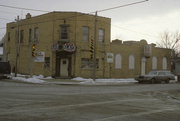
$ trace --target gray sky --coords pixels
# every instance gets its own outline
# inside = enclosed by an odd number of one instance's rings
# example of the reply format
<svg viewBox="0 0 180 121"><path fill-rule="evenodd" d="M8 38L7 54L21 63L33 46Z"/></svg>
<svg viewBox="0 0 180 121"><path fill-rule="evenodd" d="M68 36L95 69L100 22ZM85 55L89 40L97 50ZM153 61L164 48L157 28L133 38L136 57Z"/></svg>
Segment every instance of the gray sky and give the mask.
<svg viewBox="0 0 180 121"><path fill-rule="evenodd" d="M111 39L134 40L146 39L150 43L154 42L155 43L160 39L159 35L165 31L176 32L174 31L180 30L180 0L148 0L150 1L130 6L116 9L108 11L98 13L98 15L108 17L112 19L111 32ZM6 5L18 7L37 9L49 11L74 11L86 13L93 12L99 10L118 6L134 2L143 1L141 0L0 0L0 5ZM30 12L33 16L43 14L43 12L37 12L25 10L19 10L10 8L0 7L0 39L5 33L5 29L3 29L6 25L6 23L13 21L18 14L21 18L25 18L26 13Z"/></svg>

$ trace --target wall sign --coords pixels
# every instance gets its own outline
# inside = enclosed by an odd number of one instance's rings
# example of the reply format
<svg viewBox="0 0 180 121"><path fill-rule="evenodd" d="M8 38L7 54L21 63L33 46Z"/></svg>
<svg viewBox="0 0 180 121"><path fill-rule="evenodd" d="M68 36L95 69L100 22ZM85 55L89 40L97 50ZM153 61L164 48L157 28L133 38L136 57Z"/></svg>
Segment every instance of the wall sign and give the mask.
<svg viewBox="0 0 180 121"><path fill-rule="evenodd" d="M114 54L112 53L107 53L107 62L109 63L113 63L114 59Z"/></svg>
<svg viewBox="0 0 180 121"><path fill-rule="evenodd" d="M45 60L45 52L37 52L36 55L35 59L34 57L34 62L44 62Z"/></svg>

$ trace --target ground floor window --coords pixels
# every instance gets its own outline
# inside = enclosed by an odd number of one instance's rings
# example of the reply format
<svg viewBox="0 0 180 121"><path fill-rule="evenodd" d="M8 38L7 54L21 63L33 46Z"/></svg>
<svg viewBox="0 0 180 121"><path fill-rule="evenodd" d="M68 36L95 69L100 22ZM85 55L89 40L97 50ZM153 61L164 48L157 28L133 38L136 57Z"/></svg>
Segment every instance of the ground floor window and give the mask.
<svg viewBox="0 0 180 121"><path fill-rule="evenodd" d="M50 57L45 57L45 61L44 66L46 68L50 67Z"/></svg>
<svg viewBox="0 0 180 121"><path fill-rule="evenodd" d="M88 58L82 58L81 61L81 68L85 69L89 69L94 67L93 60ZM96 67L99 68L99 59L96 59Z"/></svg>

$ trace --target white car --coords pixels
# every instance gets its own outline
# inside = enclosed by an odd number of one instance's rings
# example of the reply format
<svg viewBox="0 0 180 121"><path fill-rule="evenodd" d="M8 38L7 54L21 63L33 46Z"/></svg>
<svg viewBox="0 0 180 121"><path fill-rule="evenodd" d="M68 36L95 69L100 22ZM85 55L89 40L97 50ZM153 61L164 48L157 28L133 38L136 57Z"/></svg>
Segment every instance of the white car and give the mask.
<svg viewBox="0 0 180 121"><path fill-rule="evenodd" d="M170 80L175 80L175 76L169 71L163 71L165 70L159 71L161 70L157 71L152 71L150 72L146 75L136 77L135 80L136 80L140 83L161 83L162 82L169 83Z"/></svg>

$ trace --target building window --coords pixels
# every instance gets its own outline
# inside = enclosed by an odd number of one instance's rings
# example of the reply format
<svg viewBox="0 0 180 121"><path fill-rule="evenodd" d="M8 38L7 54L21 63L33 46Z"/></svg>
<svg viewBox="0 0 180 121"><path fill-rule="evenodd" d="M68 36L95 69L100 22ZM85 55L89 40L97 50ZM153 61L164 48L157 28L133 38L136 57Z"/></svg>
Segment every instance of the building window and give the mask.
<svg viewBox="0 0 180 121"><path fill-rule="evenodd" d="M82 41L88 41L89 39L89 27L85 26L83 26L82 29Z"/></svg>
<svg viewBox="0 0 180 121"><path fill-rule="evenodd" d="M98 41L100 42L104 42L105 38L105 33L104 29L99 29L98 34Z"/></svg>
<svg viewBox="0 0 180 121"><path fill-rule="evenodd" d="M23 43L24 39L24 30L20 30L20 43Z"/></svg>
<svg viewBox="0 0 180 121"><path fill-rule="evenodd" d="M60 39L65 39L63 40L69 39L68 31L69 27L68 25L61 25L60 28L61 30Z"/></svg>
<svg viewBox="0 0 180 121"><path fill-rule="evenodd" d="M45 57L45 61L44 66L46 68L50 67L50 57Z"/></svg>
<svg viewBox="0 0 180 121"><path fill-rule="evenodd" d="M89 69L94 67L93 64L93 60L88 58L82 58L81 61L81 68L85 69ZM99 59L96 59L96 67L99 68Z"/></svg>
<svg viewBox="0 0 180 121"><path fill-rule="evenodd" d="M37 27L35 28L34 29L34 41L37 42L39 41L39 28Z"/></svg>
<svg viewBox="0 0 180 121"><path fill-rule="evenodd" d="M165 57L163 57L162 64L162 68L163 70L167 70L167 58Z"/></svg>
<svg viewBox="0 0 180 121"><path fill-rule="evenodd" d="M115 57L115 69L121 69L122 65L122 58L120 54L117 54Z"/></svg>
<svg viewBox="0 0 180 121"><path fill-rule="evenodd" d="M156 70L157 68L157 57L153 56L152 59L152 70Z"/></svg>
<svg viewBox="0 0 180 121"><path fill-rule="evenodd" d="M29 42L32 42L33 40L33 34L32 29L29 29Z"/></svg>
<svg viewBox="0 0 180 121"><path fill-rule="evenodd" d="M130 55L129 58L129 69L134 69L135 67L135 59L133 55Z"/></svg>

